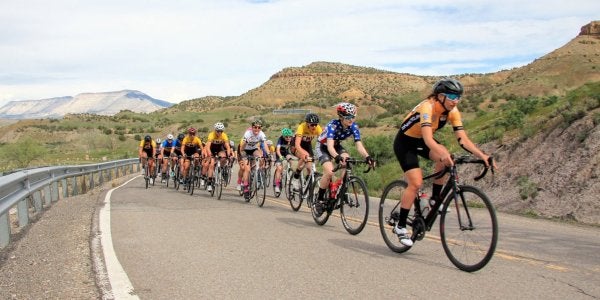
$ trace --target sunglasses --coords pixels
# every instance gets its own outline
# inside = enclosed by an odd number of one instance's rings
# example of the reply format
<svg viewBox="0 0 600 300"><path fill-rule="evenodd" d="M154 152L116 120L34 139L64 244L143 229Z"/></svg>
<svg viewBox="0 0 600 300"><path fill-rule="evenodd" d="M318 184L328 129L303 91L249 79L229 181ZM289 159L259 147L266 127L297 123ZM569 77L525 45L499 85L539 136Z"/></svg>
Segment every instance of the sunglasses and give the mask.
<svg viewBox="0 0 600 300"><path fill-rule="evenodd" d="M447 98L452 101L456 101L460 100L460 96L456 94L445 93L447 94L445 94L446 98Z"/></svg>
<svg viewBox="0 0 600 300"><path fill-rule="evenodd" d="M319 124L309 124L307 125L311 127L315 127Z"/></svg>
<svg viewBox="0 0 600 300"><path fill-rule="evenodd" d="M343 119L347 120L351 120L355 119L355 116L351 115L346 115L348 116L342 116Z"/></svg>
<svg viewBox="0 0 600 300"><path fill-rule="evenodd" d="M255 129L260 129L263 127L261 126L251 126Z"/></svg>
<svg viewBox="0 0 600 300"><path fill-rule="evenodd" d="M221 130L216 130L216 133L223 133L223 131Z"/></svg>

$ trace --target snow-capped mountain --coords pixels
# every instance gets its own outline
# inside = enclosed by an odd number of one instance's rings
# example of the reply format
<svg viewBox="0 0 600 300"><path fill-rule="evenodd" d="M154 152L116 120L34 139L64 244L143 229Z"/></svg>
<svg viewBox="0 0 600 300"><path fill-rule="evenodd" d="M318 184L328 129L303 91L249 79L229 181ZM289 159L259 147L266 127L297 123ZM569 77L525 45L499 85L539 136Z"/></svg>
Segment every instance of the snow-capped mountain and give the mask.
<svg viewBox="0 0 600 300"><path fill-rule="evenodd" d="M151 112L163 108L172 106L173 104L166 101L155 99L141 92L133 90L125 90L121 91L98 93L85 93L79 94L73 97L69 96L37 100L11 101L0 108L0 118L11 119L55 118L59 118L70 113L89 113L101 115L113 115L122 110L130 110L136 112Z"/></svg>

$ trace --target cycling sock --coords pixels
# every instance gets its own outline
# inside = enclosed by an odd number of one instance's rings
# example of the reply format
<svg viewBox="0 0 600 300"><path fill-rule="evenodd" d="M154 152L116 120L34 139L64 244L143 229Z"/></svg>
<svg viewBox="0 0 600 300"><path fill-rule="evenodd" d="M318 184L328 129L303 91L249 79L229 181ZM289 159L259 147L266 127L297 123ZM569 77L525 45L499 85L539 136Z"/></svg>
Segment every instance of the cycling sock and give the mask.
<svg viewBox="0 0 600 300"><path fill-rule="evenodd" d="M407 217L408 217L410 209L401 208L400 210L400 214L398 223L398 227L402 228L407 226L406 225Z"/></svg>
<svg viewBox="0 0 600 300"><path fill-rule="evenodd" d="M434 183L432 186L432 196L431 198L435 199L439 199L440 198L440 194L442 190L443 186L444 185L436 184Z"/></svg>
<svg viewBox="0 0 600 300"><path fill-rule="evenodd" d="M319 200L323 200L324 199L324 195L326 191L326 189L319 188L318 195L317 199Z"/></svg>

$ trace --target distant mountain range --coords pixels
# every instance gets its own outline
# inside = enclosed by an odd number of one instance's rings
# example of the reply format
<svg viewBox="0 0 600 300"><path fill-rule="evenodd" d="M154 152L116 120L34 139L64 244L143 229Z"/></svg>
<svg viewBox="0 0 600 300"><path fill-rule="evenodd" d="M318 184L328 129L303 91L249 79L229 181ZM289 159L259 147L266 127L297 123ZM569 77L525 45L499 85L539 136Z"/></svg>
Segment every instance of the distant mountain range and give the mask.
<svg viewBox="0 0 600 300"><path fill-rule="evenodd" d="M78 113L88 113L102 115L113 115L123 110L130 110L136 112L152 112L164 108L171 107L173 103L153 98L142 92L133 90L123 90L119 91L98 93L83 93L78 95L37 100L11 101L0 108L0 118L11 119L59 118L67 114Z"/></svg>

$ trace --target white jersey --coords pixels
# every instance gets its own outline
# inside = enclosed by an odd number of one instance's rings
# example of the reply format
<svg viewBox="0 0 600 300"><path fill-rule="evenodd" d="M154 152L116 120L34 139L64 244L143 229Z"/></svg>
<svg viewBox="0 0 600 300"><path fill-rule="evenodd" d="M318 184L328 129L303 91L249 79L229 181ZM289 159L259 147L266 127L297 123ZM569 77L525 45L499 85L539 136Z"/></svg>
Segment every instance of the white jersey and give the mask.
<svg viewBox="0 0 600 300"><path fill-rule="evenodd" d="M263 131L261 131L256 135L253 134L252 129L250 129L245 132L243 139L246 141L245 146L243 150L254 150L258 149L260 143L264 143L266 140L266 136Z"/></svg>

